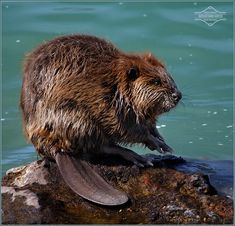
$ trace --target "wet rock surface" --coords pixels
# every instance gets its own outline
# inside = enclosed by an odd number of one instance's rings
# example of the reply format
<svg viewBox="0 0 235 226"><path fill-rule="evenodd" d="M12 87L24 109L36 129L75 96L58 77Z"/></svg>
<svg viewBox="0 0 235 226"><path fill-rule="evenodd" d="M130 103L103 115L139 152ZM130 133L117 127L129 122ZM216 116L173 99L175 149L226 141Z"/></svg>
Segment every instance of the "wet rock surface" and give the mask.
<svg viewBox="0 0 235 226"><path fill-rule="evenodd" d="M144 168L139 168L117 159L109 159L109 157L95 158L91 160L91 164L100 175L107 181L115 187L126 192L130 198L129 202L122 206L116 207L106 207L94 204L85 200L77 195L66 185L61 176L55 163L42 160L35 161L26 166L16 168L9 170L2 180L2 220L4 224L137 224L141 223L146 224L233 224L233 200L218 192L218 188L211 185L209 176L202 169L207 167L199 162L197 167L189 162L183 159L172 156L161 156L150 155L147 157L152 159L154 163L154 167Z"/></svg>

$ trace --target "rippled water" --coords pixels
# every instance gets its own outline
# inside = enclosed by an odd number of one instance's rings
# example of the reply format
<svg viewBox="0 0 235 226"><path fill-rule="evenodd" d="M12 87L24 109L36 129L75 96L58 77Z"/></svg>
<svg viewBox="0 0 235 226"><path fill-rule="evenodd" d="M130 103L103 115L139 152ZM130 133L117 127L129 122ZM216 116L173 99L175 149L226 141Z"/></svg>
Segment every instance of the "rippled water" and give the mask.
<svg viewBox="0 0 235 226"><path fill-rule="evenodd" d="M32 146L25 141L21 127L21 118L18 106L21 82L21 68L24 55L43 41L51 39L59 35L75 33L86 33L96 35L110 40L118 47L125 51L136 52L150 51L164 61L184 95L183 101L177 108L161 117L158 124L159 130L168 142L175 149L175 154L192 158L209 159L233 159L233 64L232 3L169 3L165 2L139 3L80 3L46 2L42 3L24 2L6 2L2 4L3 22L3 77L2 81L3 97L2 105L3 109L1 118L3 137L2 156L3 172L7 169L36 159L36 155ZM219 11L226 12L224 16L225 20L209 26L201 21L197 21L195 12L205 10L208 6L212 6ZM133 149L141 153L150 152L141 147L133 147Z"/></svg>

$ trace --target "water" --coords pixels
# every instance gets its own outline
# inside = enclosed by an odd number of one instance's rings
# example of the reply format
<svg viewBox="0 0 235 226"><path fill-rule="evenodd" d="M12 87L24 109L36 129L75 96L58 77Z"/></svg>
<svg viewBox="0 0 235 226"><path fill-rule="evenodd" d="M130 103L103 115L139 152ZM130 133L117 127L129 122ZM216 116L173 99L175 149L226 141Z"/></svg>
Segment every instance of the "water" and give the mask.
<svg viewBox="0 0 235 226"><path fill-rule="evenodd" d="M158 123L160 133L164 136L169 145L173 147L176 155L194 158L216 160L233 159L233 64L232 3L198 3L194 2L184 3L153 3L127 3L118 2L114 3L44 2L6 2L2 4L3 22L3 47L2 110L1 120L3 136L2 153L2 159L3 173L8 169L31 161L37 158L34 148L25 141L21 127L21 115L18 107L22 73L21 72L24 55L43 41L51 39L59 35L75 33L86 33L96 35L110 40L117 46L123 50L133 52L145 52L150 51L164 61L184 95L183 102L177 108L161 117ZM225 12L226 21L221 21L210 27L203 22L194 20L195 16L194 12L201 11L211 5L219 11ZM133 149L141 153L149 153L142 147L133 147Z"/></svg>

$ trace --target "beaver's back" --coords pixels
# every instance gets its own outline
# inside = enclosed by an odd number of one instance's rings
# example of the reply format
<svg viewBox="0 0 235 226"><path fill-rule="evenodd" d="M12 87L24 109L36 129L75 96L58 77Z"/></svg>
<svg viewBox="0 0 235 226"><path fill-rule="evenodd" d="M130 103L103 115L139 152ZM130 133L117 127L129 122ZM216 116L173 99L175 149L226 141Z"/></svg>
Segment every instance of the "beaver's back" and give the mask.
<svg viewBox="0 0 235 226"><path fill-rule="evenodd" d="M24 80L27 79L28 85L28 89L33 91L34 94L38 93L40 95L42 91L47 88L48 83L61 81L61 82L65 83L67 79L73 78L74 79L78 79L78 77L84 76L91 79L96 77L98 73L92 73L100 68L105 70L105 66L101 65L106 65L113 61L113 59L118 57L119 51L110 43L104 40L92 36L82 35L74 35L72 36L67 36L58 38L51 41L40 46L27 56L24 67Z"/></svg>

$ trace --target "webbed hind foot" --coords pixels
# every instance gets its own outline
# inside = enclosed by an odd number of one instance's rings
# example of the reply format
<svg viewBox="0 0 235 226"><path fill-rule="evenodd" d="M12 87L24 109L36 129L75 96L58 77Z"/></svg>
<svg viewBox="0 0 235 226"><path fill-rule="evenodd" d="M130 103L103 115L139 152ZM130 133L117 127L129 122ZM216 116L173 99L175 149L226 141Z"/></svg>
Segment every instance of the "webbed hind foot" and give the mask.
<svg viewBox="0 0 235 226"><path fill-rule="evenodd" d="M103 146L101 151L104 153L111 154L119 155L120 156L124 159L131 162L140 167L149 166L153 166L153 164L149 159L145 158L131 150L117 145L113 145L111 146Z"/></svg>

